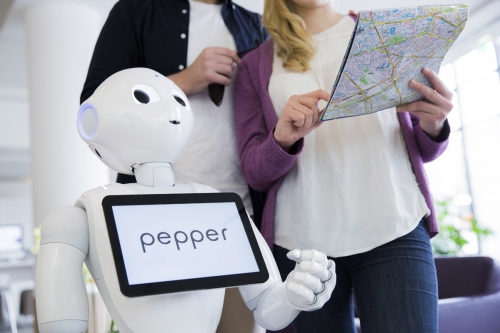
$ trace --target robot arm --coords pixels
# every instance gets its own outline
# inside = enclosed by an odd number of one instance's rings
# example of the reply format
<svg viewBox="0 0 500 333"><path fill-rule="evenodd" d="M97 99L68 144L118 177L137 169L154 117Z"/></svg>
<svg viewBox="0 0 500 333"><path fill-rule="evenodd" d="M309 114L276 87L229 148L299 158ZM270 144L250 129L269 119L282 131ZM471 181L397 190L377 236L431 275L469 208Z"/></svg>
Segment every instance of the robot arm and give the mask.
<svg viewBox="0 0 500 333"><path fill-rule="evenodd" d="M283 328L293 321L300 311L314 311L320 309L330 298L336 283L335 265L333 261L327 259L324 253L313 250L309 250L301 251L296 249L288 253L288 258L297 262L295 269L288 276L285 282L274 285L263 293L254 312L254 317L259 324L269 330L278 330Z"/></svg>
<svg viewBox="0 0 500 333"><path fill-rule="evenodd" d="M295 249L287 254L288 258L297 262L295 269L288 276L286 281L282 283L276 263L268 246L258 230L253 227L270 276L267 282L260 284L244 286L239 287L240 293L248 308L253 311L255 319L259 325L269 330L279 330L290 324L301 311L312 311L320 309L330 298L336 283L335 265L324 253L313 250L300 251Z"/></svg>
<svg viewBox="0 0 500 333"><path fill-rule="evenodd" d="M82 273L82 266L88 252L89 244L89 236L86 212L78 207L63 207L52 212L45 220L42 227L42 233L37 265L36 280L36 298L37 316L40 333L79 333L87 330L89 311L87 294Z"/></svg>

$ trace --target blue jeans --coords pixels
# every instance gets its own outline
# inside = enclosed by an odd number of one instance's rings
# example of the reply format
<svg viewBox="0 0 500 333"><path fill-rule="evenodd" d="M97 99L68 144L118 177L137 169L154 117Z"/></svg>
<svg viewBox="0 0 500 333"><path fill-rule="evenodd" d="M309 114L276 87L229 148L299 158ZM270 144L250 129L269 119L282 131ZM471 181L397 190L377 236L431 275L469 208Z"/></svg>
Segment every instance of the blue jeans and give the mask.
<svg viewBox="0 0 500 333"><path fill-rule="evenodd" d="M415 230L404 236L367 252L344 257L330 258L336 262L337 283L331 298L322 309L312 312L301 312L292 324L297 333L352 333L356 332L354 324L354 309L353 294L356 302L356 308L360 318L362 333L437 333L438 311L437 307L438 295L435 265L431 249L429 235L422 220ZM274 253L283 281L292 270L296 264L285 256L288 250L275 245Z"/></svg>

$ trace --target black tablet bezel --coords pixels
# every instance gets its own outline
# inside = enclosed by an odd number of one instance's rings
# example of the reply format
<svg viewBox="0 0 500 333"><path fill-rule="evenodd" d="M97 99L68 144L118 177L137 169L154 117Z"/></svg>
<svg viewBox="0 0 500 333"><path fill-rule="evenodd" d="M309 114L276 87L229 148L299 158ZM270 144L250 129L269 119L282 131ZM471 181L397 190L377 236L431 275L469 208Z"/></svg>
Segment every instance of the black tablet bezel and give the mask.
<svg viewBox="0 0 500 333"><path fill-rule="evenodd" d="M134 297L208 289L231 287L250 284L262 283L268 280L269 274L241 198L236 193L191 193L187 194L158 194L136 195L111 195L103 198L102 204L117 275L122 294L128 297ZM123 255L120 244L112 207L128 205L156 205L206 203L220 203L223 202L232 202L236 204L238 212L259 270L258 272L198 278L141 284L129 285Z"/></svg>

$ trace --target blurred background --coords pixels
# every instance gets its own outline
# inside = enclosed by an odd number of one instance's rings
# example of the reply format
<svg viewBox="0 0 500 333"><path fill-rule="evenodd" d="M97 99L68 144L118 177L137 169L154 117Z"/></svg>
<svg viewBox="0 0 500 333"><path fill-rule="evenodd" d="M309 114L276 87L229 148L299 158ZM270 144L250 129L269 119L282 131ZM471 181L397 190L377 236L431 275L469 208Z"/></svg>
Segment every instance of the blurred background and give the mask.
<svg viewBox="0 0 500 333"><path fill-rule="evenodd" d="M14 311L20 332L32 332L33 309L22 302L33 287L36 229L51 210L64 205L72 205L82 192L93 187L114 181L115 175L94 157L78 136L75 124L81 90L96 40L108 13L117 0L0 0L0 295L8 294L12 297L2 297L0 304L0 332L9 332L9 304ZM481 254L500 259L500 4L499 0L469 0L470 12L467 27L445 59L440 75L454 95L455 108L450 117L452 132L448 150L436 161L426 166L431 187L438 209L443 232L433 242L435 254L462 255ZM457 1L373 0L337 0L338 10L343 13L355 10L437 4L453 4ZM263 0L233 0L238 4L257 12L262 12Z"/></svg>

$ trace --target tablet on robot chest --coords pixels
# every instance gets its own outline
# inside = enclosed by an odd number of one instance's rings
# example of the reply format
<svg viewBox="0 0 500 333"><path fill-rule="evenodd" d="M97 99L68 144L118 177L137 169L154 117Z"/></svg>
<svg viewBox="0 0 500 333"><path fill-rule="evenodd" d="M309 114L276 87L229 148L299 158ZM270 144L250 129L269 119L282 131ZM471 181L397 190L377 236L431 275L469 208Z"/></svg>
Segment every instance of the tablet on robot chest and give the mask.
<svg viewBox="0 0 500 333"><path fill-rule="evenodd" d="M251 225L241 199L236 193L198 193L194 194L127 195L106 196L102 201L103 208L121 291L125 296L132 297L206 289L229 287L266 282L268 278L268 272Z"/></svg>

